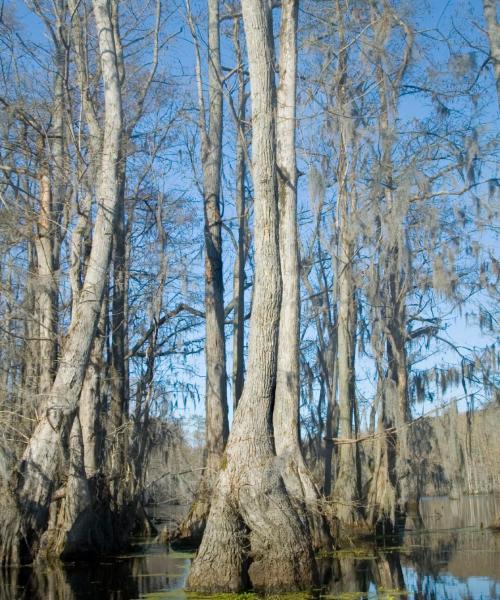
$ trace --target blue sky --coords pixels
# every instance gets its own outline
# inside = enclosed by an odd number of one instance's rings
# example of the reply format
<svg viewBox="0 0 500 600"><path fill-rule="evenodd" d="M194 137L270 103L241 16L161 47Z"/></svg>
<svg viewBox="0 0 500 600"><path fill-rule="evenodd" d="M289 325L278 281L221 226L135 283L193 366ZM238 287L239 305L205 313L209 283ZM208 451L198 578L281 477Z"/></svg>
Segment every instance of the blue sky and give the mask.
<svg viewBox="0 0 500 600"><path fill-rule="evenodd" d="M465 38L475 41L481 38L482 14L481 2L477 0L466 2L459 0L451 0L447 2L428 1L420 3L417 21L420 37L432 45L436 63L447 60L447 54L454 44L463 43ZM195 98L195 89L192 77L193 67L193 48L188 29L182 22L181 10L173 13L170 31L180 31L172 41L163 60L170 65L179 80L186 85L189 93ZM490 340L481 333L477 327L466 323L463 317L450 317L448 333L457 343L467 347L483 345ZM33 41L45 47L47 40L39 19L20 1L14 3L18 19L25 27L26 33ZM228 109L226 115L227 130L225 137L226 158L225 217L229 223L234 215L231 198L231 170L228 166L231 161L232 147L234 140L234 128ZM199 195L193 184L193 177L183 168L176 174L171 172L165 182L165 188L183 189L186 194L199 199ZM177 376L186 378L190 383L197 382L203 396L203 353L189 357L190 372L185 375L181 368ZM423 102L421 96L407 96L402 103L402 114L424 117L429 109L427 102ZM194 405L190 401L185 410L180 402L180 407L173 412L178 416L203 414L203 402ZM493 125L499 117L498 105L492 93L489 110L484 114ZM303 177L301 202L303 210L308 210L307 189L307 178ZM227 261L227 299L231 297L232 287L230 273L232 258ZM231 64L232 58L227 41L223 45L223 62ZM452 351L443 350L438 360L455 362ZM192 276L202 273L201 262L193 262L190 268ZM232 340L228 338L227 350L228 368L230 368ZM421 366L431 365L436 362L436 355L431 355ZM203 9L204 3L197 2L192 5L196 13ZM199 20L199 31L204 35L205 20ZM230 255L230 243L226 238L225 243L226 256ZM308 165L302 156L301 168L307 173ZM201 247L201 237L193 241L196 247ZM488 233L487 243L494 245L495 241ZM167 362L159 363L158 370L165 369ZM443 41L450 36L453 41L448 45ZM42 49L39 56L41 62L45 61ZM201 327L193 336L203 334ZM412 10L415 3L406 2ZM476 52L481 58L481 47ZM478 58L479 65L483 59Z"/></svg>

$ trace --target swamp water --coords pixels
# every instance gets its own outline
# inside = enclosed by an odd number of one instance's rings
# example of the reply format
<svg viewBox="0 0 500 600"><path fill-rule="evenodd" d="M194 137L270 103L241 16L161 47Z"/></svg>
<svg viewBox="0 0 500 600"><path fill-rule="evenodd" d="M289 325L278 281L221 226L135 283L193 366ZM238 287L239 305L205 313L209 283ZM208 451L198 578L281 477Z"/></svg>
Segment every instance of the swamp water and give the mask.
<svg viewBox="0 0 500 600"><path fill-rule="evenodd" d="M500 513L500 496L464 497L457 501L446 498L428 498L421 501L421 514L425 528L407 531L402 547L377 547L368 545L340 551L320 560L320 568L324 584L321 591L312 592L309 597L352 600L364 598L455 599L500 599L500 534L486 528ZM95 563L33 568L9 569L0 574L0 600L130 600L134 599L165 600L186 600L190 598L183 591L191 560L191 555L177 552L166 552L165 547L153 543L137 542L130 553ZM290 595L285 600L298 600L308 596ZM253 600L252 595L246 593L243 600Z"/></svg>

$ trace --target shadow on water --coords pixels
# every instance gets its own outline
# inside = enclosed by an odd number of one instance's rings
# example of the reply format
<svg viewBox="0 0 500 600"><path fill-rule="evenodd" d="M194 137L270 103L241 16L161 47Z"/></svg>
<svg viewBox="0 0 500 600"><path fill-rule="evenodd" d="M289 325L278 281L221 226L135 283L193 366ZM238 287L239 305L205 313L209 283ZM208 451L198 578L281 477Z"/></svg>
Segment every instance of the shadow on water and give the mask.
<svg viewBox="0 0 500 600"><path fill-rule="evenodd" d="M451 500L447 498L428 498L421 501L421 513L425 529L406 531L403 544L399 547L368 545L342 550L320 560L320 569L323 583L321 592L315 591L310 596L345 600L386 598L478 600L500 598L500 534L486 528L500 512L500 496L482 496ZM33 568L9 569L0 574L0 600L129 600L142 598L152 600L186 600L183 590L191 560L190 554L167 552L164 547L153 543L138 543L131 553L96 563L56 564Z"/></svg>

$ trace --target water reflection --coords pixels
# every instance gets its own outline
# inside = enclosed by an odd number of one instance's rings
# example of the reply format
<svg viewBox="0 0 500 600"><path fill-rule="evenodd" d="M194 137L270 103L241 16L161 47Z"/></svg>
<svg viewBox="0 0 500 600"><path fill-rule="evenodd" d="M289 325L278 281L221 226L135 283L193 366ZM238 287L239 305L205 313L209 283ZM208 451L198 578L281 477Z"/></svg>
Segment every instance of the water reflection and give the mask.
<svg viewBox="0 0 500 600"><path fill-rule="evenodd" d="M342 598L346 600L386 598L478 600L500 598L500 533L495 533L486 527L500 512L500 497L486 496L450 500L443 498L425 499L420 506L425 529L407 531L402 547L382 547L374 545L339 552L321 561L320 568L323 584L321 596L329 599ZM183 589L190 563L190 555L166 551L163 546L152 544L138 544L131 554L96 563L14 569L0 573L0 600L130 600L142 598L152 600L185 600Z"/></svg>
<svg viewBox="0 0 500 600"><path fill-rule="evenodd" d="M376 597L407 598L407 592L399 553L394 551L388 552L379 551L374 548L365 548L367 556L333 558L331 564L331 571L325 570L326 560L323 560L323 574L328 573L329 577L324 580L322 595L328 598L372 598Z"/></svg>
<svg viewBox="0 0 500 600"><path fill-rule="evenodd" d="M500 513L500 496L477 496L453 500L446 498L428 498L421 501L421 512L424 528L406 532L402 546L397 548L370 546L354 549L350 556L346 550L337 553L328 565L323 564L325 592L330 598L368 598L453 599L461 600L472 599L476 600L500 598L500 534L486 528Z"/></svg>
<svg viewBox="0 0 500 600"><path fill-rule="evenodd" d="M97 563L83 563L62 565L58 563L34 568L7 569L0 576L0 600L81 600L85 599L104 600L129 600L147 597L158 592L166 593L173 590L179 590L181 597L190 562L189 555L166 552L165 547L149 543L135 546L136 552Z"/></svg>

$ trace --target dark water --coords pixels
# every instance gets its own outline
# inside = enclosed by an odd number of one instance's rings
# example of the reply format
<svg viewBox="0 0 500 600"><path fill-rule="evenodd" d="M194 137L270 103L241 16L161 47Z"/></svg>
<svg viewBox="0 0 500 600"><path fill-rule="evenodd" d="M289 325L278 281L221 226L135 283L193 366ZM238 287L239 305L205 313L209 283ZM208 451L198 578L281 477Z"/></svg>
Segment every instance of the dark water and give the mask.
<svg viewBox="0 0 500 600"><path fill-rule="evenodd" d="M320 561L323 583L321 595L326 598L340 598L351 600L360 598L445 599L500 599L500 534L486 528L500 512L500 496L479 496L454 500L435 498L423 500L420 506L425 529L407 531L402 547L382 547L368 546L341 551ZM164 547L155 544L138 542L131 553L97 563L33 568L11 569L0 576L0 600L71 600L90 599L129 600L142 598L152 600L185 600L186 596L182 590L191 562L191 555L173 552L167 553Z"/></svg>

